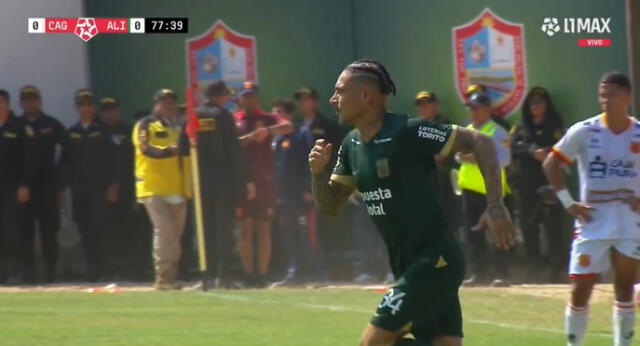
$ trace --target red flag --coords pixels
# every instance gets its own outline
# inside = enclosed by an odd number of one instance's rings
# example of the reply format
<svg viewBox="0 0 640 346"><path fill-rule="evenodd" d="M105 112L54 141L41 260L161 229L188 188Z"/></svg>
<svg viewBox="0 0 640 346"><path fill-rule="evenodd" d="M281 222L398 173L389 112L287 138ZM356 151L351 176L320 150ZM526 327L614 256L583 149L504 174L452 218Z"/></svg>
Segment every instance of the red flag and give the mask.
<svg viewBox="0 0 640 346"><path fill-rule="evenodd" d="M186 134L193 142L197 141L199 126L198 116L197 115L194 108L194 103L192 89L187 87L186 92L186 109L187 115Z"/></svg>

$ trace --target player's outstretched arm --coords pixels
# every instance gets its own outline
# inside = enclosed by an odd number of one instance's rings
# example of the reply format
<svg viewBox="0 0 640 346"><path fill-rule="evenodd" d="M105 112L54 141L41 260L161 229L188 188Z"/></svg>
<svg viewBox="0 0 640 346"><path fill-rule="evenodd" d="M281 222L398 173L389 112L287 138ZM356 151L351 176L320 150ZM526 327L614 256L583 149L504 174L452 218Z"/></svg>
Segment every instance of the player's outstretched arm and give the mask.
<svg viewBox="0 0 640 346"><path fill-rule="evenodd" d="M504 205L502 192L501 169L498 159L495 146L491 138L479 132L463 128L458 127L456 136L454 140L453 147L453 152L473 153L484 180L486 189L487 209L475 227L480 228L485 226L489 227L497 247L503 249L507 249L514 245L514 229L508 211Z"/></svg>
<svg viewBox="0 0 640 346"><path fill-rule="evenodd" d="M315 202L321 212L332 215L337 213L340 209L348 200L354 189L353 187L340 183L334 180L330 180L326 167L330 160L332 152L332 145L323 139L318 139L309 154L309 164L312 176L312 191Z"/></svg>

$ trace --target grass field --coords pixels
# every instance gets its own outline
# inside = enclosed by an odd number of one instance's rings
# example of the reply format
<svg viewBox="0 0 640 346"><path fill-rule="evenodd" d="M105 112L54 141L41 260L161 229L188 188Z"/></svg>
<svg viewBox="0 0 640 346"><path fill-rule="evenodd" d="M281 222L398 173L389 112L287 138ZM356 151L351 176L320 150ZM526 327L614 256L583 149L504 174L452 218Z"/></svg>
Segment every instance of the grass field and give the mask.
<svg viewBox="0 0 640 346"><path fill-rule="evenodd" d="M314 345L356 345L361 330L382 294L355 288L252 290L153 292L143 289L124 289L120 294L90 294L79 288L51 290L3 290L0 294L0 345L111 345ZM563 286L521 287L506 289L466 289L461 292L465 322L465 345L518 346L541 345L564 345L563 314L568 288ZM585 345L611 345L610 327L610 287L604 286L596 295L592 305L589 332Z"/></svg>

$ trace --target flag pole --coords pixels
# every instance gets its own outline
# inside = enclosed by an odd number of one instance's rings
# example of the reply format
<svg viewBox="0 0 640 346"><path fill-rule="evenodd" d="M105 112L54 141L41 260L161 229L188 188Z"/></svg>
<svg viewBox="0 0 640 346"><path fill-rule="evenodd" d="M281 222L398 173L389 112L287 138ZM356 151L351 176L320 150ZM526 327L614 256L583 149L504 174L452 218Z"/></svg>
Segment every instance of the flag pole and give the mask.
<svg viewBox="0 0 640 346"><path fill-rule="evenodd" d="M193 189L194 201L194 207L198 248L199 266L201 278L201 286L203 291L208 291L208 282L207 277L208 271L206 257L205 237L204 232L202 214L201 193L200 174L198 158L197 141L197 129L199 124L193 123L198 121L197 116L194 110L192 90L188 87L186 92L187 98L187 133L189 137L190 147L190 156L192 168Z"/></svg>

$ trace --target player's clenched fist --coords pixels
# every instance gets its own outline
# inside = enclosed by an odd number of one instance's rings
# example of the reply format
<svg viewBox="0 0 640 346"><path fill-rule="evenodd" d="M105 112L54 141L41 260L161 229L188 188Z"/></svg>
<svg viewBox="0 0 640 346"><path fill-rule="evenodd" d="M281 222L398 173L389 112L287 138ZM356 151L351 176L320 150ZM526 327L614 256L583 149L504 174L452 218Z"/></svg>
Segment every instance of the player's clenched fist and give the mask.
<svg viewBox="0 0 640 346"><path fill-rule="evenodd" d="M321 173L329 162L331 158L332 152L332 145L323 139L318 139L315 143L309 154L309 163L312 174L317 174Z"/></svg>

